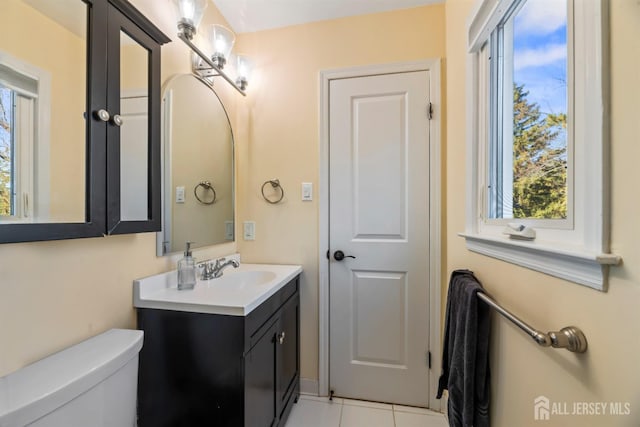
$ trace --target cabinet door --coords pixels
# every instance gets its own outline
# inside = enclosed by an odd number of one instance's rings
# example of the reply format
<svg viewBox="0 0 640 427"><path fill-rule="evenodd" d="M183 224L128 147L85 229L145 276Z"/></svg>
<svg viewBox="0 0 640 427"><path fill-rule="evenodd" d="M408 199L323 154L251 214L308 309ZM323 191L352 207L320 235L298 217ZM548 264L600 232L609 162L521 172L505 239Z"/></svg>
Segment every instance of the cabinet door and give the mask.
<svg viewBox="0 0 640 427"><path fill-rule="evenodd" d="M276 401L276 333L280 324L276 321L262 336L245 356L245 427L270 427L276 424L278 415Z"/></svg>
<svg viewBox="0 0 640 427"><path fill-rule="evenodd" d="M107 129L107 233L112 234L153 231L160 230L160 79L160 44L151 37L116 7L109 7L108 51L108 77L107 104L111 117Z"/></svg>
<svg viewBox="0 0 640 427"><path fill-rule="evenodd" d="M277 376L276 381L277 390L276 395L278 406L278 418L283 417L285 409L292 398L296 398L291 394L297 391L297 385L299 381L299 292L297 293L282 307L276 335L276 352L277 356L276 367Z"/></svg>
<svg viewBox="0 0 640 427"><path fill-rule="evenodd" d="M106 54L106 20L107 6L105 0L40 1L25 2L3 1L0 8L0 113L0 243L39 241L101 236L105 228L105 126L93 113L105 108Z"/></svg>

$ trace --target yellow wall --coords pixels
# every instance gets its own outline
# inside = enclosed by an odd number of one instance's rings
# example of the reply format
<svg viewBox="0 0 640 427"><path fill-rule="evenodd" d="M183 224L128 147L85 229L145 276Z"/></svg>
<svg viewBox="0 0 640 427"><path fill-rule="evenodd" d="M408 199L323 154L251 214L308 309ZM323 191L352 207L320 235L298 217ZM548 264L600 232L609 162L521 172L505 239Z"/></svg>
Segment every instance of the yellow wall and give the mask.
<svg viewBox="0 0 640 427"><path fill-rule="evenodd" d="M319 100L319 70L443 57L445 52L444 33L444 4L400 11L340 19L240 35L236 43L237 52L249 54L255 63L255 77L250 84L247 99L238 104L236 131L239 175L238 188L239 221L256 220L256 241L239 241L240 252L246 261L301 264L304 271L301 284L301 374L303 378L318 379L318 192L319 144L318 110ZM285 190L285 197L282 203L273 206L262 199L260 189L265 180L278 178ZM301 182L314 182L314 202L304 202L300 200Z"/></svg>
<svg viewBox="0 0 640 427"><path fill-rule="evenodd" d="M637 117L637 101L640 97L640 83L637 78L637 70L640 66L640 5L637 1L610 0L611 13L612 131L612 251L625 259L622 266L612 268L608 293L603 293L466 251L464 240L455 234L464 230L465 171L463 166L465 157L465 129L460 125L465 109L465 23L473 4L472 0L448 0L446 4L447 69L447 91L448 117L460 117L447 123L446 167L447 241L447 274L457 268L471 268L496 299L536 327L547 331L574 324L583 329L589 341L588 353L577 356L566 351L541 348L512 325L499 316L494 318L491 351L492 389L492 426L503 427L538 425L533 418L533 399L541 394L553 401L566 402L570 411L574 401L631 402L632 415L619 417L553 416L544 426L634 426L640 424L640 370L637 363L640 350L640 253L638 249L640 206L637 195L640 173L636 160L640 154L640 148L637 143L640 127Z"/></svg>
<svg viewBox="0 0 640 427"><path fill-rule="evenodd" d="M156 233L147 233L111 237L35 243L0 244L0 344L0 377L25 365L88 337L114 327L135 328L135 314L132 304L132 280L175 268L176 258L156 258ZM177 73L190 73L190 55L186 46L176 37L175 17L170 7L157 8L157 0L132 0L134 4L174 41L162 47L162 81ZM237 243L231 243L195 251L194 256L201 259L225 255L236 251ZM232 115L234 110L236 94L220 85L218 92ZM209 7L203 23L226 23L215 8ZM12 33L11 37L27 34L21 29ZM3 2L3 17L8 12Z"/></svg>

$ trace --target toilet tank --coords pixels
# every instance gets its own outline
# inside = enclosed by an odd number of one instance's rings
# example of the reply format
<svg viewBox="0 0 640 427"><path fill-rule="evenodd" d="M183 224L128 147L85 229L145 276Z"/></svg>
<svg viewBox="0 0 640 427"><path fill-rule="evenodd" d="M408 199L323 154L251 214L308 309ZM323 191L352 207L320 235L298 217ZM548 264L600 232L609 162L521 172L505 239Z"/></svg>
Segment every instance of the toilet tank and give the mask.
<svg viewBox="0 0 640 427"><path fill-rule="evenodd" d="M143 340L143 331L113 329L43 359L0 379L0 427L136 427L136 405L138 356Z"/></svg>

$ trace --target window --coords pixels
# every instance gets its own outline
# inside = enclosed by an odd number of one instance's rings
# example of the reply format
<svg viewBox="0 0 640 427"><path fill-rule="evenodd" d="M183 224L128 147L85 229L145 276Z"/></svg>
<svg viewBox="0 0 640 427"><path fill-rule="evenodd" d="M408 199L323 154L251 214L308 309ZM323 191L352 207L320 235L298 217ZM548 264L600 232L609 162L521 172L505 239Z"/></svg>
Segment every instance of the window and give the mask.
<svg viewBox="0 0 640 427"><path fill-rule="evenodd" d="M34 121L35 97L30 89L33 85L36 91L38 83L0 64L0 221L20 221L32 216L33 210L29 203L33 200L33 143L35 134Z"/></svg>
<svg viewBox="0 0 640 427"><path fill-rule="evenodd" d="M49 177L49 139L48 112L50 101L51 80L49 75L44 71L0 51L0 223L33 222L37 220L38 214L46 215L48 211ZM36 164L40 166L36 174Z"/></svg>
<svg viewBox="0 0 640 427"><path fill-rule="evenodd" d="M15 164L15 151L14 147L15 143L14 128L15 130L14 92L0 84L0 216L11 216L15 215L16 208L15 203L15 182L14 178Z"/></svg>
<svg viewBox="0 0 640 427"><path fill-rule="evenodd" d="M489 43L491 55L489 61L490 116L489 161L487 184L486 217L492 219L543 219L556 220L549 224L553 227L568 219L568 188L567 176L571 174L569 135L567 129L568 97L567 93L568 69L567 19L568 9L566 0L556 0L552 9L543 1L530 0L515 5L493 32ZM538 21L544 16L544 26Z"/></svg>
<svg viewBox="0 0 640 427"><path fill-rule="evenodd" d="M464 236L470 250L602 290L606 289L607 266L619 262L619 257L608 254L608 160L606 118L606 10L602 0L486 0L479 3L468 27L468 139L467 224ZM535 239L514 239L503 233L509 222L535 231Z"/></svg>

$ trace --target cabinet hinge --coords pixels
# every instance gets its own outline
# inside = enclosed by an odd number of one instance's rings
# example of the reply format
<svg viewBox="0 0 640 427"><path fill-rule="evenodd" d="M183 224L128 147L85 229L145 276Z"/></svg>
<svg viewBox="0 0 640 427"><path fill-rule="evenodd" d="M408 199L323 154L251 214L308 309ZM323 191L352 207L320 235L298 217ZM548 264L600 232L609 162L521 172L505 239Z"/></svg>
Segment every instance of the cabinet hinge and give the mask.
<svg viewBox="0 0 640 427"><path fill-rule="evenodd" d="M431 353L429 350L427 353L427 360L428 368L431 369L432 365L432 360Z"/></svg>
<svg viewBox="0 0 640 427"><path fill-rule="evenodd" d="M432 120L433 116L433 105L430 101L428 104L427 111L427 115L429 120Z"/></svg>

